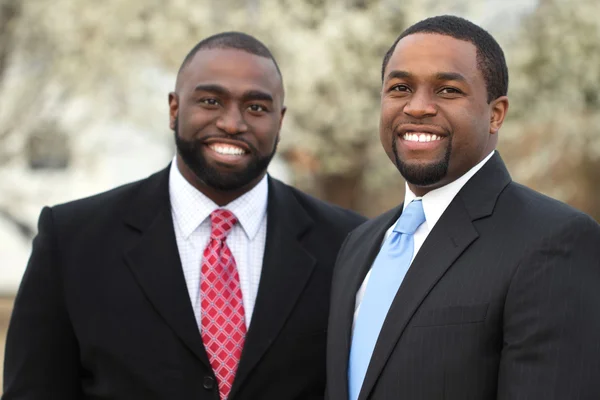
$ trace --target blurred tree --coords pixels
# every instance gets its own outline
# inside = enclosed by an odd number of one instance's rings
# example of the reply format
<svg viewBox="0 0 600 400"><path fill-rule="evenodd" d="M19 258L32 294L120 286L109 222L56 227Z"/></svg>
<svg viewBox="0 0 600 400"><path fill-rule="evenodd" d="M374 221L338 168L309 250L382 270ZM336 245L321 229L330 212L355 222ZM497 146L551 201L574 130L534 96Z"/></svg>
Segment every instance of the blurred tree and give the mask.
<svg viewBox="0 0 600 400"><path fill-rule="evenodd" d="M0 93L4 94L9 73L9 67L14 55L16 44L17 29L22 15L22 2L19 0L0 0ZM17 121L2 117L7 115L4 106L0 110L0 168L11 160L15 155L14 146ZM23 236L30 236L33 230L24 222L19 218L11 213L5 204L0 201L0 216L7 221L12 223ZM6 192L2 198L6 197Z"/></svg>
<svg viewBox="0 0 600 400"><path fill-rule="evenodd" d="M16 29L22 9L22 3L18 0L0 0L0 87L4 86L5 79L10 61L14 50ZM6 147L1 144L8 142L9 137L14 131L13 127L9 123L8 125L2 124L0 127L0 166L8 157Z"/></svg>
<svg viewBox="0 0 600 400"><path fill-rule="evenodd" d="M585 211L600 221L600 25L597 15L600 7L596 0L540 0L537 8L525 18L514 42L507 51L510 62L511 84L510 92L511 104L508 123L503 131L502 148L516 178L536 189L567 202Z"/></svg>
<svg viewBox="0 0 600 400"><path fill-rule="evenodd" d="M279 152L293 168L297 185L323 198L372 215L401 202L404 184L381 148L378 137L380 65L384 53L408 22L449 10L433 0L410 0L402 2L387 0L143 0L82 2L77 0L0 0L0 34L0 166L13 155L23 154L28 135L46 126L64 126L73 135L68 142L96 150L85 155L97 154L106 138L102 134L95 137L77 135L83 126L122 120L148 132L151 139L171 143L167 122L167 91L173 87L175 74L184 55L199 39L224 30L241 30L256 35L270 47L280 63L284 76L288 109ZM511 65L511 108L501 143L516 180L520 180L554 196L570 202L598 216L598 160L599 150L600 56L596 0L542 0L525 22L515 42L504 46ZM482 1L458 0L453 11L468 17L483 12Z"/></svg>
<svg viewBox="0 0 600 400"><path fill-rule="evenodd" d="M21 3L17 0L2 0L0 3L0 80L4 76L7 64L12 50L14 46L14 36L16 24L21 12Z"/></svg>
<svg viewBox="0 0 600 400"><path fill-rule="evenodd" d="M291 163L299 186L321 197L346 207L369 213L374 195L386 186L390 198L396 203L403 190L403 184L386 158L379 143L378 132L381 60L393 40L405 25L404 14L399 10L393 12L376 1L321 2L319 6L311 9L301 2L283 1L279 3L286 18L285 25L296 28L283 30L272 29L268 43L272 43L284 69L288 95L289 114L282 142L282 152Z"/></svg>
<svg viewBox="0 0 600 400"><path fill-rule="evenodd" d="M161 105L143 94L158 90L152 83L160 76L171 80L187 50L203 37L224 30L242 30L256 35L269 45L280 62L284 72L289 110L284 128L281 153L293 166L298 185L319 196L356 209L364 208L365 192L380 187L386 176L377 173L382 156L377 133L381 58L394 38L404 25L404 15L401 10L382 5L381 1L317 0L302 2L290 0L246 0L242 8L239 1L226 0L122 1L118 0L84 3L74 0L25 0L18 39L20 76L28 80L35 72L39 78L36 85L26 84L45 96L28 94L27 98L44 98L46 114L63 115L70 109L64 106L75 99L87 110L81 119L87 124L102 120L119 119L129 120L150 132L166 132L166 92L162 94ZM26 140L13 148L13 154L21 153ZM396 175L391 175L401 193L403 187ZM14 119L15 113L7 113L5 120ZM102 138L91 141L98 144Z"/></svg>

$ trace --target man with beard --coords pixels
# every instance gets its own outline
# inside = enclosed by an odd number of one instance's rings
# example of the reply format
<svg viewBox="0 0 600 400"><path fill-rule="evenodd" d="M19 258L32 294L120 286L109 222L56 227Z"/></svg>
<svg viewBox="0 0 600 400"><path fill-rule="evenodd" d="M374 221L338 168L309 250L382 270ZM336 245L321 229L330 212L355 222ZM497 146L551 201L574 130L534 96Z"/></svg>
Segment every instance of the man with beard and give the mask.
<svg viewBox="0 0 600 400"><path fill-rule="evenodd" d="M327 366L329 400L428 399L600 399L600 226L588 216L512 181L496 149L499 131L508 109L508 72L501 47L485 30L459 17L443 16L423 20L403 32L385 56L382 71L380 138L387 155L407 182L404 204L360 226L349 235L339 254L334 273L329 324Z"/></svg>
<svg viewBox="0 0 600 400"><path fill-rule="evenodd" d="M175 91L169 95L170 125L175 132L177 154L172 165L148 178L90 198L43 209L30 260L18 294L8 333L5 366L5 400L32 399L144 399L323 399L325 388L325 344L331 277L336 254L347 233L363 221L361 216L315 199L268 176L266 170L275 152L285 111L282 77L270 51L255 38L241 33L230 32L208 37L191 50L178 73Z"/></svg>

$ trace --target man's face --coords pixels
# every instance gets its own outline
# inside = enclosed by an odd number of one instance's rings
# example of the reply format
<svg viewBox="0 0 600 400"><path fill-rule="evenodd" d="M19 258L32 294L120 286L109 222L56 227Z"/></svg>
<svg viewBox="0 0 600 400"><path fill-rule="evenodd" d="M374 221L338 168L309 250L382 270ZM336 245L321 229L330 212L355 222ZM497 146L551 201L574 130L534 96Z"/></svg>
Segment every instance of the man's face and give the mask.
<svg viewBox="0 0 600 400"><path fill-rule="evenodd" d="M508 105L506 97L501 97L488 104L486 87L482 72L477 68L476 48L473 44L444 35L419 33L407 36L399 41L385 70L381 98L380 139L388 157L392 160L415 194L422 195L431 190L445 185L455 180L477 164L495 148L497 134Z"/></svg>
<svg viewBox="0 0 600 400"><path fill-rule="evenodd" d="M277 147L279 132L285 111L283 104L283 91L281 79L272 60L235 49L211 49L199 51L187 66L182 70L178 79L176 92L169 95L171 127L175 132L175 138L179 156L200 182L212 188L223 191L237 190L254 186L264 175Z"/></svg>

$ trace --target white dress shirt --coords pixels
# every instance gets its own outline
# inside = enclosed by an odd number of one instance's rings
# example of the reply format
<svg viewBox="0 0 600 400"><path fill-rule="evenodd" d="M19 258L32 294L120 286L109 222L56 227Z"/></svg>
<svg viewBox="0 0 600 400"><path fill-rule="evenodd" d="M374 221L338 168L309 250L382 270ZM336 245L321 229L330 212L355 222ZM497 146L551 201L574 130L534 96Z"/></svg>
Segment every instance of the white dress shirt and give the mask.
<svg viewBox="0 0 600 400"><path fill-rule="evenodd" d="M426 220L416 231L413 236L414 242L414 249L411 264L431 231L454 198L462 188L485 164L493 156L494 150L489 155L459 178L452 182L444 186L429 192L422 197L417 197L409 188L405 183L405 196L403 210L407 207L410 202L416 199L422 200L424 212ZM356 295L354 319L356 319L360 306L371 273L371 269L367 274L363 282ZM382 245L392 232L397 222L396 220L386 232Z"/></svg>
<svg viewBox="0 0 600 400"><path fill-rule="evenodd" d="M211 226L210 215L215 209L224 208L232 212L238 219L238 223L233 227L226 240L235 260L240 279L245 315L246 328L249 326L259 286L266 240L268 184L266 176L251 190L224 207L220 207L190 184L181 174L174 159L170 169L169 189L173 222L180 258L189 294L199 329L201 329L200 281L203 252L210 239Z"/></svg>

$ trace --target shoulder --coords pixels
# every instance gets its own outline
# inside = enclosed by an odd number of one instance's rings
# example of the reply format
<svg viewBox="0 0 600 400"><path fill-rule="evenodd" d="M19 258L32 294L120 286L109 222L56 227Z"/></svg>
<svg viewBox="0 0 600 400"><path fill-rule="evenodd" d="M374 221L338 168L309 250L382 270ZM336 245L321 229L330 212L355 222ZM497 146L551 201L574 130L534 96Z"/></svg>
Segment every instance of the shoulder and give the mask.
<svg viewBox="0 0 600 400"><path fill-rule="evenodd" d="M56 205L50 207L51 212L56 225L66 228L79 226L83 224L88 225L96 221L102 221L113 220L126 213L130 206L131 201L139 195L142 190L149 190L157 195L162 191L168 197L168 169L156 173L146 178L117 187L110 190L87 197Z"/></svg>
<svg viewBox="0 0 600 400"><path fill-rule="evenodd" d="M572 256L577 256L585 254L600 254L600 225L588 215L564 203L519 184L511 182L499 195L491 215L474 222L480 236L490 241L497 252L502 252L517 264L537 265L530 260L565 260Z"/></svg>
<svg viewBox="0 0 600 400"><path fill-rule="evenodd" d="M553 253L557 251L564 244L571 243L572 248L579 248L587 244L588 249L600 250L600 225L589 215L562 202L544 195L517 183L509 185L507 196L512 209L522 228L529 230L537 230L537 242L542 247L551 243Z"/></svg>
<svg viewBox="0 0 600 400"><path fill-rule="evenodd" d="M284 191L291 195L317 223L331 225L348 232L366 221L365 217L355 212L316 198L276 179L271 178L272 183L275 188L280 191Z"/></svg>
<svg viewBox="0 0 600 400"><path fill-rule="evenodd" d="M548 231L566 226L580 225L597 226L599 225L589 216L583 212L574 208L571 206L515 182L511 182L501 194L498 200L498 206L505 212L502 214L510 213L516 222L517 220L521 226L529 226Z"/></svg>

